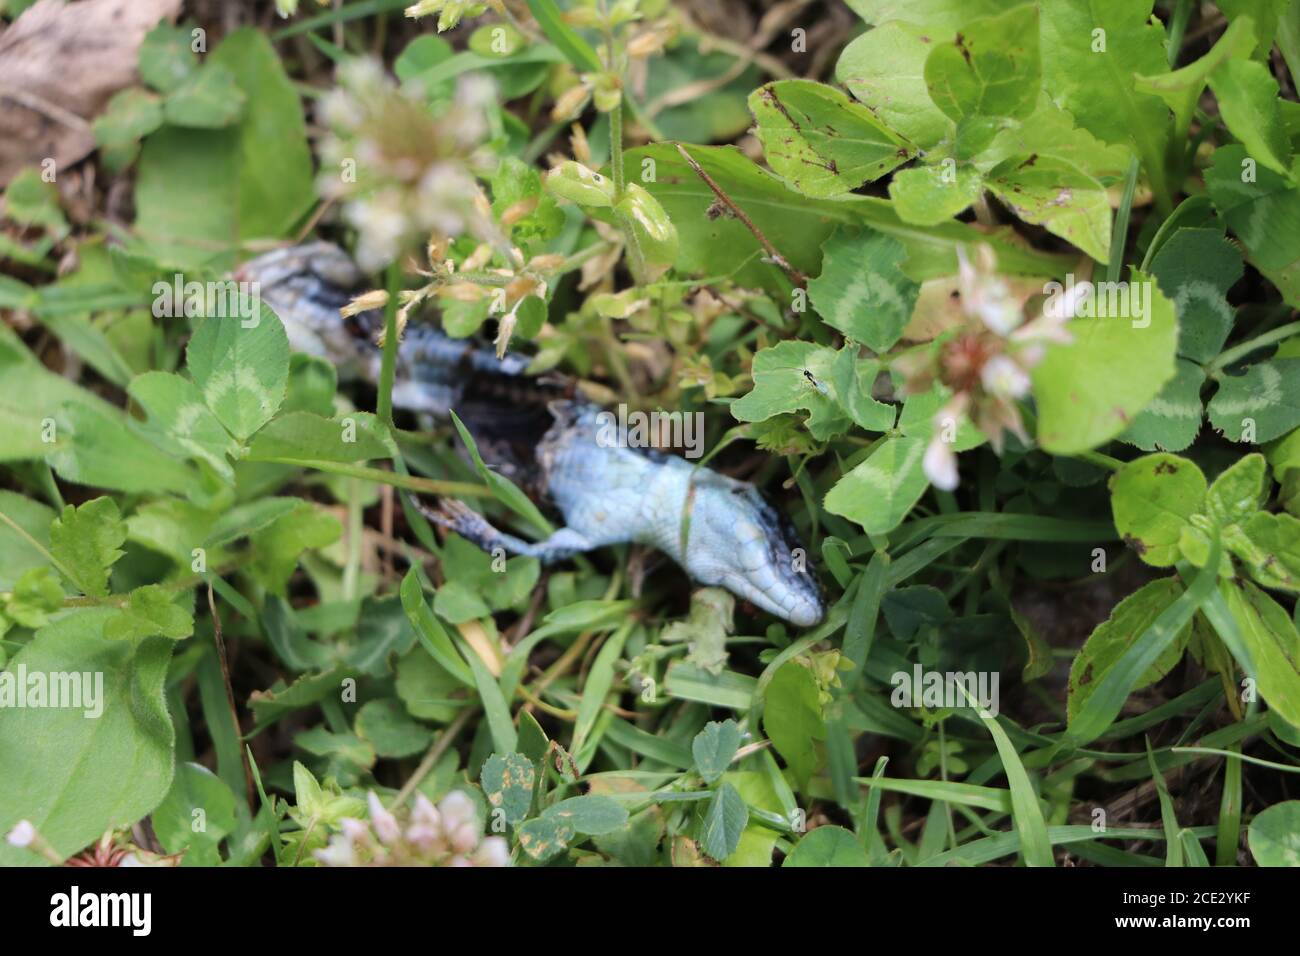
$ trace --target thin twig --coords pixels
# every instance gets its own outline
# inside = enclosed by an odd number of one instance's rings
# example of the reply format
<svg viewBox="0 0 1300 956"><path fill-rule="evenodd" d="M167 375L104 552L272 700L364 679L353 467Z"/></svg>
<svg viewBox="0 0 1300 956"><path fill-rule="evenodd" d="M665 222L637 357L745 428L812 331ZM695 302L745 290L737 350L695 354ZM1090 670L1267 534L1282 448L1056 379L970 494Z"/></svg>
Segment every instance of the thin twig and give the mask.
<svg viewBox="0 0 1300 956"><path fill-rule="evenodd" d="M207 586L207 599L214 630L214 639L228 704L236 733L240 735L240 725L230 676L230 672L220 617L215 605L215 600L212 586L210 581ZM240 748L243 768L246 782L248 806L253 806L255 795L255 786L246 748Z"/></svg>
<svg viewBox="0 0 1300 956"><path fill-rule="evenodd" d="M413 773L390 804L390 810L403 804L446 751L472 715L474 709L467 706L456 716L430 748Z"/></svg>
<svg viewBox="0 0 1300 956"><path fill-rule="evenodd" d="M695 172L717 197L746 227L754 236L767 253L770 260L781 268L797 285L804 286L808 281L808 276L794 266L782 255L753 221L724 191L680 143L675 143L677 150Z"/></svg>

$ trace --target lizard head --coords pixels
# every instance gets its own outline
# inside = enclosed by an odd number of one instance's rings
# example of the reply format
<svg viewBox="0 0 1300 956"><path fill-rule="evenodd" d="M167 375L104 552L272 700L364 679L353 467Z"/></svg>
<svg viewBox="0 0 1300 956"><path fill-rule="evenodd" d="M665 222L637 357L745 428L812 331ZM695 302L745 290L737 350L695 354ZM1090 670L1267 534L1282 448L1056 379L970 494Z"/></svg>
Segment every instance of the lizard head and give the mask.
<svg viewBox="0 0 1300 956"><path fill-rule="evenodd" d="M709 475L716 480L697 481L692 511L687 570L701 582L722 586L759 607L799 627L813 627L824 618L824 605L818 582L807 569L807 556L792 525L753 486L717 475Z"/></svg>

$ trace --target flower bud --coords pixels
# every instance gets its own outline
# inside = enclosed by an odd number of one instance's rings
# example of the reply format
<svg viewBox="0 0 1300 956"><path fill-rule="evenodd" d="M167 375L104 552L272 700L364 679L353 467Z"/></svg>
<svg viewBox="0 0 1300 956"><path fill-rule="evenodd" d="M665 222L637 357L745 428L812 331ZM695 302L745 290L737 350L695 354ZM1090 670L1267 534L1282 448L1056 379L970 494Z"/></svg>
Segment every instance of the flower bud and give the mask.
<svg viewBox="0 0 1300 956"><path fill-rule="evenodd" d="M546 174L545 187L554 194L584 207L608 207L613 205L614 193L614 186L611 180L597 172L579 163L572 161L567 161Z"/></svg>

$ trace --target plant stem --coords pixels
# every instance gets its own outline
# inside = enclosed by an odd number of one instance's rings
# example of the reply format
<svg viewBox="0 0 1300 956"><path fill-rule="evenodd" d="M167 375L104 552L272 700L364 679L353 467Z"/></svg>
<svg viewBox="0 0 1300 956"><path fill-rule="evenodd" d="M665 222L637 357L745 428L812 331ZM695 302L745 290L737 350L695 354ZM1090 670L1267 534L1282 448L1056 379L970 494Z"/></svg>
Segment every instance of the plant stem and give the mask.
<svg viewBox="0 0 1300 956"><path fill-rule="evenodd" d="M395 361L398 344L398 335L396 326L397 302L397 295L400 284L400 268L395 261L388 266L387 283L388 298L385 308L385 340L383 345L377 403L377 418L391 430L393 426L392 413L392 391L395 373Z"/></svg>
<svg viewBox="0 0 1300 956"><path fill-rule="evenodd" d="M1191 0L1177 0L1177 4L1170 22L1168 36L1167 60L1170 70L1174 69L1180 53L1186 29L1190 17L1192 6Z"/></svg>
<svg viewBox="0 0 1300 956"><path fill-rule="evenodd" d="M1300 321L1293 321L1262 334L1225 351L1205 366L1207 371L1212 373L1219 371L1255 351L1296 334L1300 334Z"/></svg>
<svg viewBox="0 0 1300 956"><path fill-rule="evenodd" d="M626 189L626 180L624 166L623 123L623 104L621 99L619 104L609 114L610 126L611 170L615 193L614 198L615 213L626 241L629 268L636 286L644 285L646 274L644 256L632 221L628 215L618 208L624 197Z"/></svg>
<svg viewBox="0 0 1300 956"><path fill-rule="evenodd" d="M1070 457L1083 462L1089 463L1110 471L1118 471L1124 467L1125 462L1105 454L1094 451L1087 451L1064 457Z"/></svg>
<svg viewBox="0 0 1300 956"><path fill-rule="evenodd" d="M37 551L57 570L84 593L89 595L89 591L81 580L68 569L64 564L54 557L50 551L31 536L28 532L2 511L0 511L0 519L28 543L31 547Z"/></svg>
<svg viewBox="0 0 1300 956"><path fill-rule="evenodd" d="M394 809L404 803L453 742L474 712L472 707L466 706L448 725L431 747L415 770L389 805L389 809Z"/></svg>
<svg viewBox="0 0 1300 956"><path fill-rule="evenodd" d="M435 495L459 497L491 497L491 492L487 486L465 482L436 480L401 474L367 466L336 462L273 457L249 459L312 469L323 472L372 481L411 491Z"/></svg>
<svg viewBox="0 0 1300 956"><path fill-rule="evenodd" d="M769 259L783 270L798 286L807 285L808 277L789 262L776 248L761 230L744 211L724 191L680 143L674 143L675 147L686 162L716 196L747 228L767 253Z"/></svg>
<svg viewBox="0 0 1300 956"><path fill-rule="evenodd" d="M1121 201L1116 213L1113 227L1112 238L1107 266L1107 280L1112 283L1121 279L1123 258L1129 222L1139 169L1139 160L1135 154L1131 160L1127 172Z"/></svg>

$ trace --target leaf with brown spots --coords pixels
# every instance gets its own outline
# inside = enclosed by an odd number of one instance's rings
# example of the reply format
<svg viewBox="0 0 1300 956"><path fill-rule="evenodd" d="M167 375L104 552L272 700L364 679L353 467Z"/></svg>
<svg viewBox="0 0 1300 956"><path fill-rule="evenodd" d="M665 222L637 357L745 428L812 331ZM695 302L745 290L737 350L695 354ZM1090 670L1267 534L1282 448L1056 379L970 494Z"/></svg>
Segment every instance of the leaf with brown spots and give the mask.
<svg viewBox="0 0 1300 956"><path fill-rule="evenodd" d="M848 192L867 182L873 181L910 159L917 149L903 137L886 127L873 113L833 87L807 80L783 80L761 87L750 96L749 103L769 165L796 191L813 198L827 198Z"/></svg>

